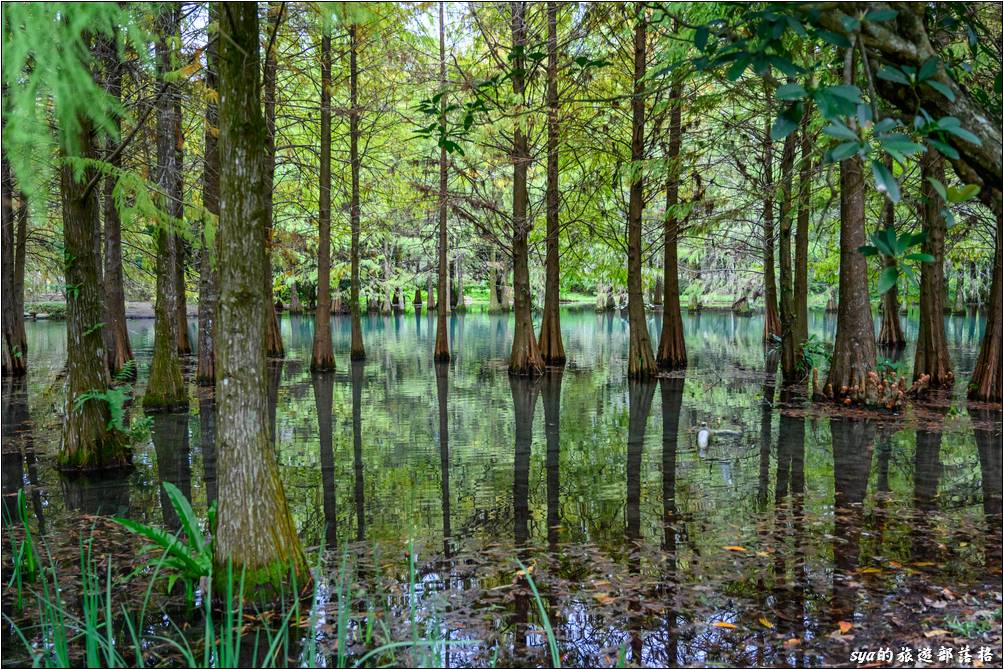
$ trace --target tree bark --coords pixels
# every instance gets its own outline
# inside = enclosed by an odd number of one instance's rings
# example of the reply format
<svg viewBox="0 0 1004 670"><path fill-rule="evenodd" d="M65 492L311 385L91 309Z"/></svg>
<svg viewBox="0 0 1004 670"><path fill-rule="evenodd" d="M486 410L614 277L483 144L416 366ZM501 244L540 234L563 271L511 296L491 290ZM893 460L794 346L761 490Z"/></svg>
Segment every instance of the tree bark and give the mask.
<svg viewBox="0 0 1004 670"><path fill-rule="evenodd" d="M808 312L807 303L808 281L808 233L811 204L810 198L811 190L813 143L809 125L812 113L811 104L807 103L801 120L800 139L800 149L798 211L796 220L794 273L795 331L800 355L802 346L808 338Z"/></svg>
<svg viewBox="0 0 1004 670"><path fill-rule="evenodd" d="M207 33L207 54L206 87L212 92L207 99L205 116L203 188L203 207L213 216L212 220L203 222L199 260L198 357L196 374L197 384L211 386L215 384L215 348L217 320L218 284L216 268L217 255L209 246L214 234L218 240L219 204L219 155L218 140L219 130L218 97L218 54L219 32ZM216 3L209 3L209 26L218 24L220 16ZM207 226L212 226L212 235L207 236Z"/></svg>
<svg viewBox="0 0 1004 670"><path fill-rule="evenodd" d="M79 180L75 178L73 167L64 163L59 175L62 204L65 283L67 290L67 348L65 400L61 447L57 459L60 470L73 472L124 467L131 463L131 455L125 435L111 426L110 401L104 395L108 389L107 365L100 323L104 317L102 288L98 279L97 258L94 253L94 238L100 225L97 191L86 186L97 178L93 168L85 169ZM88 116L80 115L78 119L79 129L74 147L82 159L98 159L93 126Z"/></svg>
<svg viewBox="0 0 1004 670"><path fill-rule="evenodd" d="M544 365L535 335L532 321L529 270L528 265L528 238L531 224L527 216L527 172L531 158L524 128L525 118L517 118L513 132L513 197L512 242L514 289L515 326L509 368L510 375L525 376L534 376L542 373ZM525 101L525 48L527 44L527 28L525 18L526 2L511 2L512 14L512 36L515 55L512 74L513 91L518 104L522 105Z"/></svg>
<svg viewBox="0 0 1004 670"><path fill-rule="evenodd" d="M687 355L683 329L680 299L678 256L678 246L680 222L677 207L679 203L680 165L680 153L682 141L682 84L676 80L672 85L670 95L671 103L669 133L666 159L668 172L666 188L666 211L664 224L663 301L663 319L657 358L658 368L666 370L685 369L687 365Z"/></svg>
<svg viewBox="0 0 1004 670"><path fill-rule="evenodd" d="M267 262L265 279L266 303L266 350L269 358L284 358L285 352L275 306L272 269L273 226L275 155L275 121L277 62L274 43L267 53L262 75L262 80L264 103L264 115L266 127L266 171L265 178L267 218L266 225L266 258ZM267 2L268 33L277 32L284 12L285 3L277 2Z"/></svg>
<svg viewBox="0 0 1004 670"><path fill-rule="evenodd" d="M437 313L437 323L434 353L434 361L444 362L450 359L449 344L447 330L447 315L449 300L447 289L447 194L448 180L447 153L445 147L440 147L439 158L438 233ZM446 80L444 2L440 2L439 7L440 95L441 93L439 123L444 128L446 123Z"/></svg>
<svg viewBox="0 0 1004 670"><path fill-rule="evenodd" d="M564 366L566 358L560 328L559 206L559 173L558 158L560 129L559 122L559 103L557 77L558 64L557 47L557 2L547 2L548 39L547 43L548 57L546 74L547 122L546 212L545 295L539 342L542 359L547 365Z"/></svg>
<svg viewBox="0 0 1004 670"><path fill-rule="evenodd" d="M783 145L781 165L781 192L779 250L779 265L780 269L779 286L779 296L781 335L781 366L783 383L792 384L803 380L806 376L798 370L801 350L800 344L797 340L797 332L795 321L791 243L794 204L792 200L793 194L793 175L797 135L793 133L786 137Z"/></svg>
<svg viewBox="0 0 1004 670"><path fill-rule="evenodd" d="M770 134L772 118L769 112L764 123L763 166L763 252L764 274L764 341L770 341L780 337L782 332L778 311L778 299L775 278L774 253L774 215L773 142ZM770 90L768 86L765 90L770 102Z"/></svg>
<svg viewBox="0 0 1004 670"><path fill-rule="evenodd" d="M176 117L178 110L175 100L179 94L176 84L165 82L165 75L174 69L172 49L168 44L179 32L179 7L175 2L165 6L158 17L158 40L156 46L158 77L166 88L157 105L157 183L162 199L161 210L167 213L167 221L159 224L155 231L157 251L154 349L148 386L143 399L143 407L149 410L170 410L188 407L188 397L180 366L178 341L177 254L177 237L172 229L180 223L181 203L176 199L180 168L178 163L177 134L180 124Z"/></svg>
<svg viewBox="0 0 1004 670"><path fill-rule="evenodd" d="M121 222L114 196L114 189L117 182L117 174L106 175L103 181L104 243L104 270L103 274L105 319L104 333L109 371L113 374L119 374L133 358L126 324L122 249ZM121 96L122 68L114 40L110 39L106 43L105 66L105 88L110 98L118 102ZM109 120L116 130L107 142L107 159L111 168L116 170L121 168L121 156L114 151L121 129L121 119L113 114Z"/></svg>
<svg viewBox="0 0 1004 670"><path fill-rule="evenodd" d="M865 212L864 183L860 158L855 156L840 162L840 255L836 336L825 390L828 396L836 399L848 397L852 400L864 400L868 374L875 369L876 349L869 294L866 259L858 250L865 242ZM844 68L844 84L851 84L853 80L853 51L848 48ZM852 129L857 125L851 120Z"/></svg>
<svg viewBox="0 0 1004 670"><path fill-rule="evenodd" d="M920 156L922 177L921 186L923 224L926 235L921 250L935 259L930 263L922 263L920 283L920 309L918 338L914 363L914 381L926 374L930 376L929 385L933 387L950 387L955 383L948 351L944 322L945 283L944 278L944 250L946 223L941 213L943 204L929 180L934 179L945 183L944 160L932 147Z"/></svg>
<svg viewBox="0 0 1004 670"><path fill-rule="evenodd" d="M214 549L215 579L224 580L231 565L233 575L243 575L246 590L253 596L275 596L294 570L299 586L309 584L311 578L288 506L271 443L265 351L268 261L265 246L268 221L267 194L267 129L262 115L259 83L259 49L257 12L255 3L227 3L221 8L219 52L220 126L220 190L219 275L220 286L217 347L219 502Z"/></svg>
<svg viewBox="0 0 1004 670"><path fill-rule="evenodd" d="M330 34L326 31L322 37L321 44L320 152L319 217L317 299L313 345L310 368L314 372L335 370L331 330L330 288L331 210L331 116L330 99L332 59Z"/></svg>
<svg viewBox="0 0 1004 670"><path fill-rule="evenodd" d="M641 270L642 258L642 224L644 188L643 163L645 156L645 83L647 52L647 26L641 3L637 3L637 16L634 31L634 70L632 104L631 172L628 220L628 237L627 241L628 261L627 271L628 293L629 345L628 376L632 378L647 378L655 376L657 368L650 341L646 320Z"/></svg>
<svg viewBox="0 0 1004 670"><path fill-rule="evenodd" d="M358 83L357 52L358 48L357 37L357 26L354 24L349 27L350 49L350 153L351 187L350 217L351 231L351 339L350 360L364 360L366 356L361 330L359 296L360 287L359 249L360 239L360 201L359 184L360 162L358 153L359 129L359 115L357 91Z"/></svg>
<svg viewBox="0 0 1004 670"><path fill-rule="evenodd" d="M968 392L969 400L1000 403L1002 399L1001 378L1001 349L1004 330L1002 323L1002 256L1000 248L1002 241L1002 219L998 212L993 271L985 330L979 355L975 364Z"/></svg>
<svg viewBox="0 0 1004 670"><path fill-rule="evenodd" d="M881 300L882 318L878 343L882 347L897 349L905 346L906 342L905 336L901 327L899 312L898 286L894 284L890 290L883 294ZM891 229L895 227L895 210L893 202L886 197L883 208L884 228ZM895 259L883 255L883 268L895 267L896 263ZM891 158L887 162L887 167L891 169Z"/></svg>
<svg viewBox="0 0 1004 670"><path fill-rule="evenodd" d="M27 373L27 352L19 337L17 323L21 321L23 330L23 306L20 307L15 284L15 253L11 253L15 246L15 219L13 202L14 180L10 166L5 155L2 160L2 243L4 251L2 258L2 282L10 293L5 292L3 315L3 352L2 367L4 376L21 376Z"/></svg>
<svg viewBox="0 0 1004 670"><path fill-rule="evenodd" d="M179 232L174 232L176 257L175 271L177 326L176 330L178 355L189 355L192 351L188 330L186 281L185 269L188 256L188 244ZM184 141L182 123L181 89L176 89L174 120L175 126L174 132L177 170L174 175L171 196L171 204L175 207L174 215L179 226L183 226L184 208L183 175L184 167ZM181 9L178 4L179 21ZM180 31L177 38L180 40Z"/></svg>

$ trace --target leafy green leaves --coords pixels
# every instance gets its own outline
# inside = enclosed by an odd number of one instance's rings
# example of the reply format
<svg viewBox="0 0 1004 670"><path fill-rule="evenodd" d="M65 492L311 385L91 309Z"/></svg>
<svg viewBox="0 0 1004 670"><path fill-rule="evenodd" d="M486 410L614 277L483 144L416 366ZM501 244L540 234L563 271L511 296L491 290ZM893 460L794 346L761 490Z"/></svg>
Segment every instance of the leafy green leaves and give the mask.
<svg viewBox="0 0 1004 670"><path fill-rule="evenodd" d="M870 234L871 245L863 245L857 250L864 256L880 256L894 260L893 264L883 268L879 276L878 289L879 293L883 294L891 289L897 284L900 274L904 274L912 278L915 274L912 268L902 262L906 260L923 263L934 262L934 257L927 253L917 252L908 253L909 249L923 243L926 238L926 233L907 233L897 236L894 228L889 227Z"/></svg>

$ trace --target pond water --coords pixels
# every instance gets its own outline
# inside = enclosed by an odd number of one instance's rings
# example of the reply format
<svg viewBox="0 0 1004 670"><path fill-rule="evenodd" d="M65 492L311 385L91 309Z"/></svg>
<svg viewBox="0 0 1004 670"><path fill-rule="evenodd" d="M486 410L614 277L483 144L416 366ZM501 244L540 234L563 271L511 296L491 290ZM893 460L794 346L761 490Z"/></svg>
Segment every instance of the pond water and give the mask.
<svg viewBox="0 0 1004 670"><path fill-rule="evenodd" d="M287 360L269 364L275 448L287 497L305 546L327 546L320 579L330 578L346 560L358 568L358 588L371 596L355 603L354 622L378 615L390 631L405 630L419 602L423 624L451 643L436 660L447 665L550 665L542 618L516 560L531 566L565 665L847 664L853 649L912 646L989 646L999 666L1001 553L1001 410L966 406L963 392L978 352L984 321L974 317L946 318L957 387L896 414L838 413L781 390L778 376L766 371L761 319L711 312L683 316L691 367L650 384L626 381L627 320L616 314L567 307L561 317L568 367L537 381L510 380L506 372L512 317L474 313L450 316L452 360L446 367L432 364L436 316L423 313L362 317L367 360L348 363L349 319L333 316L337 372L312 376L308 369L314 320L289 314L280 320ZM26 382L4 381L3 497L26 486L34 519L53 545L77 546L80 533L96 528L95 515L117 515L178 528L160 482L177 484L202 517L217 491L213 396L192 384L188 413L154 415L150 441L136 448L132 473L112 479L63 479L50 467L58 442L66 325L42 321L27 324L31 369ZM153 320L129 321L142 394L153 344ZM832 341L836 315L812 314L810 329L820 340ZM408 551L415 557L417 585L409 586ZM367 644L358 630L346 643L361 649ZM912 348L888 364L912 364ZM905 320L908 341L916 336L916 321ZM656 313L649 326L657 339L661 317ZM702 422L711 430L707 443L698 438ZM322 651L331 630L316 632ZM193 377L194 358L186 362L186 377Z"/></svg>

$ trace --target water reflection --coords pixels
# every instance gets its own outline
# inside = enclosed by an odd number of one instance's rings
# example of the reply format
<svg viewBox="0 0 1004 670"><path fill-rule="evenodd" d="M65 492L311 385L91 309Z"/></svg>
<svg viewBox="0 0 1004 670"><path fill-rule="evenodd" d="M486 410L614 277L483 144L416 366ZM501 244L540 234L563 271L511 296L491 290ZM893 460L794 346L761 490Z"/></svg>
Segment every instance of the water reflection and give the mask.
<svg viewBox="0 0 1004 670"><path fill-rule="evenodd" d="M151 437L156 452L158 483L168 482L177 487L187 500L192 498L192 475L190 445L187 412L152 413ZM162 485L157 487L165 527L172 531L180 530L181 522L171 502L166 489Z"/></svg>
<svg viewBox="0 0 1004 670"><path fill-rule="evenodd" d="M563 372L560 368L549 368L545 373L541 385L543 400L546 449L545 467L546 471L546 507L547 537L549 545L553 548L561 539L561 501L560 484L561 432L561 391Z"/></svg>
<svg viewBox="0 0 1004 670"><path fill-rule="evenodd" d="M356 541L365 539L366 518L364 476L362 433L362 410L361 405L364 369L364 361L352 361L350 365L352 416L354 495L356 522Z"/></svg>
<svg viewBox="0 0 1004 670"><path fill-rule="evenodd" d="M323 512L324 516L324 540L327 546L332 547L337 546L337 518L335 472L335 465L332 441L332 405L335 373L331 372L311 373L311 380L315 401L315 410L317 414Z"/></svg>
<svg viewBox="0 0 1004 670"><path fill-rule="evenodd" d="M436 362L435 366L438 412L438 436L440 463L442 522L443 545L444 553L448 558L451 554L451 540L452 536L450 502L450 482L449 419L448 412L449 364L445 362Z"/></svg>

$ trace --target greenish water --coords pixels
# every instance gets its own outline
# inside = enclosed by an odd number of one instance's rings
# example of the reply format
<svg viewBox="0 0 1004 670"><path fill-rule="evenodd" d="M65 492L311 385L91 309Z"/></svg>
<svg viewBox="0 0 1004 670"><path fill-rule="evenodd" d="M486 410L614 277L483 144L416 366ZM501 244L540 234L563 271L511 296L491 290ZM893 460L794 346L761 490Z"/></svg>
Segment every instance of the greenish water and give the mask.
<svg viewBox="0 0 1004 670"><path fill-rule="evenodd" d="M349 319L333 317L337 372L313 377L309 371L313 318L283 315L281 327L288 358L270 365L275 448L287 497L304 544L348 551L360 565L381 566L413 546L422 569L420 597L448 637L483 641L451 652L451 665L547 664L547 648L532 606L515 578L515 556L533 564L568 664L667 663L781 664L846 662L847 642L829 635L849 621L865 640L894 642L946 624L953 609L927 608L923 600L941 589L984 595L1000 615L986 584L1000 581L1001 411L965 407L964 388L977 354L983 325L977 318L947 318L957 389L895 415L833 414L782 391L765 364L761 320L711 312L683 317L691 368L653 384L629 383L625 377L628 324L618 314L566 309L561 316L568 368L537 381L510 380L506 372L512 318L474 313L450 318L451 363L438 369L432 362L434 314L363 317L366 362L348 363ZM211 394L192 385L188 413L155 416L150 442L135 449L135 470L121 478L62 480L50 466L58 444L61 391L58 376L65 357L64 323L28 323L31 372L23 385L4 381L4 497L25 485L32 493L34 516L54 541L75 544L85 515L123 514L148 523L177 526L159 482L174 482L202 514L216 495L215 414ZM129 322L142 393L152 347L152 321ZM810 330L824 341L833 339L834 317L813 313ZM392 572L367 588L394 593ZM712 430L708 446L698 445L702 421ZM908 340L916 336L916 322L905 322ZM649 327L657 338L661 317L653 316ZM389 622L401 612L388 604ZM910 367L912 348L901 355Z"/></svg>

